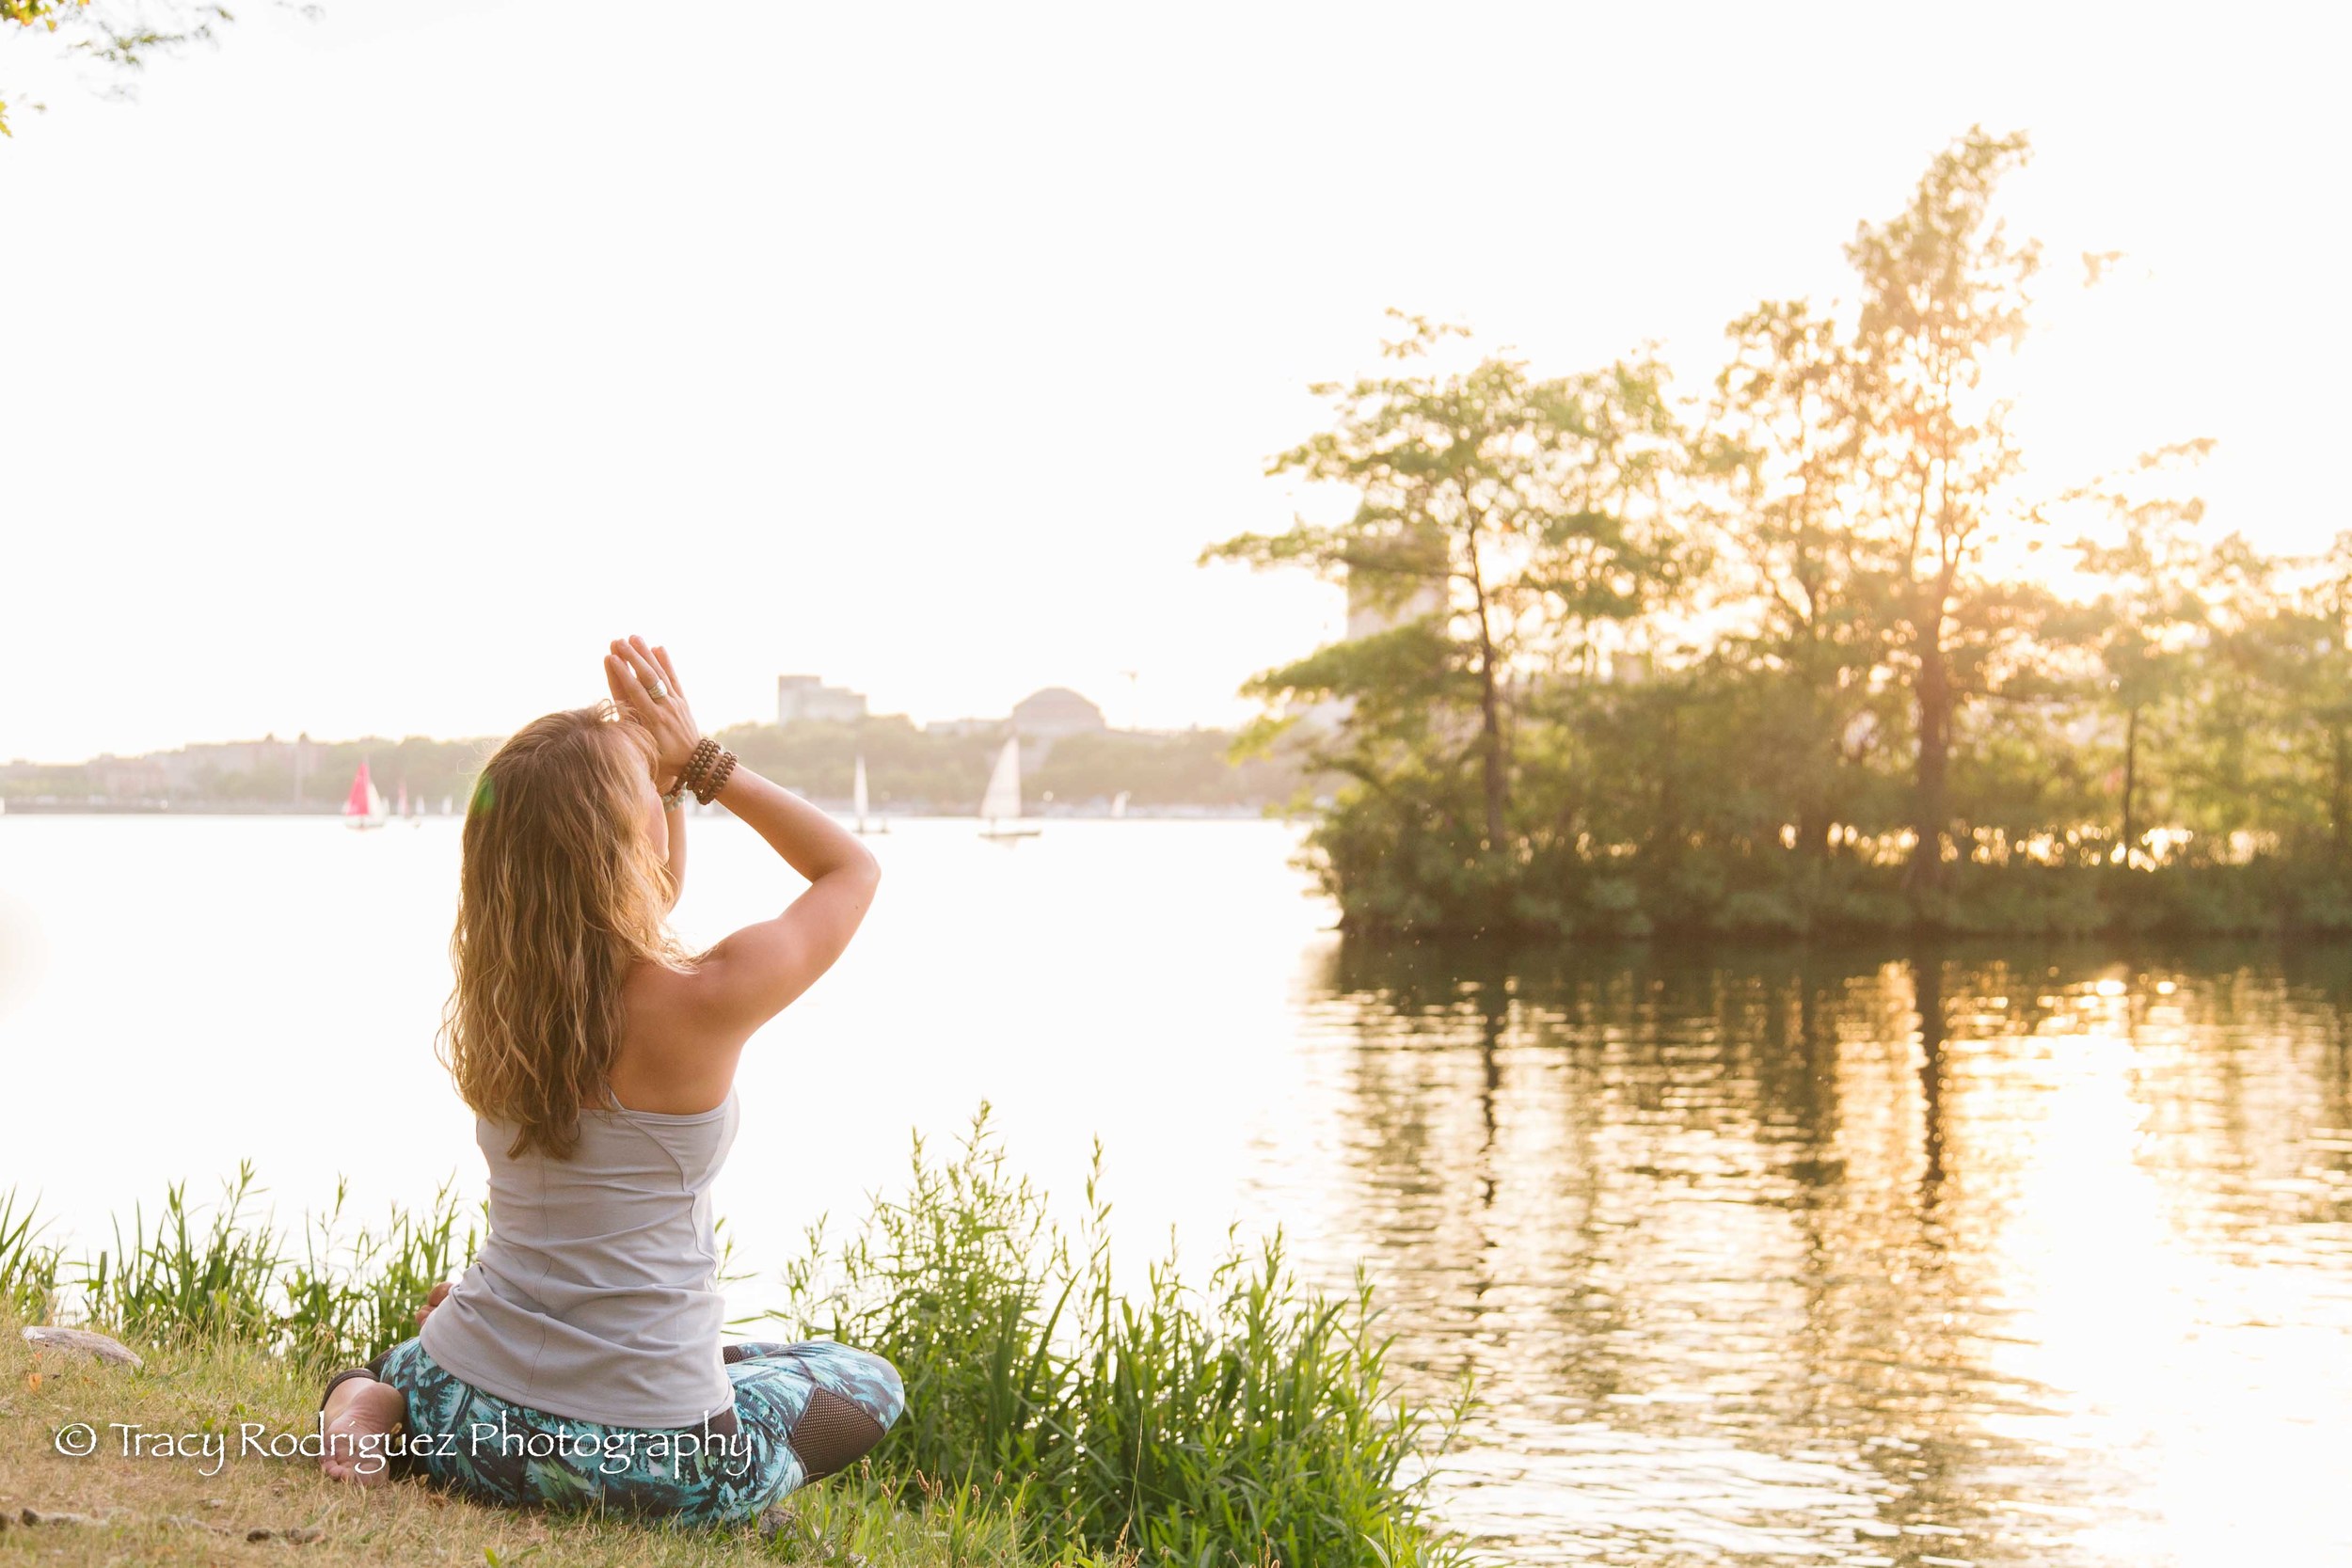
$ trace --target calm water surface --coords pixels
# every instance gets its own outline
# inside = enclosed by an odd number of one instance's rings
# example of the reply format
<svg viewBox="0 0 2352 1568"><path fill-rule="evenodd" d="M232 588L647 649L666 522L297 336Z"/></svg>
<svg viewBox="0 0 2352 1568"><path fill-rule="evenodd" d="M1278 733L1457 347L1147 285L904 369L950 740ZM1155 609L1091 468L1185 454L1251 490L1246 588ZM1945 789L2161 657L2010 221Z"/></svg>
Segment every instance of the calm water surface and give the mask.
<svg viewBox="0 0 2352 1568"><path fill-rule="evenodd" d="M1071 1195L1099 1133L1132 1262L1176 1240L1204 1263L1232 1223L1287 1228L1304 1268L1336 1283L1364 1262L1392 1306L1405 1374L1433 1395L1470 1365L1487 1401L1442 1476L1446 1513L1504 1560L1656 1565L1777 1560L1868 1564L2329 1564L2352 1561L2339 1481L2352 1438L2352 962L2264 948L2129 954L2068 948L1524 958L1367 951L1328 932L1332 912L1287 863L1298 832L1270 822L1058 822L1009 850L959 821L920 821L874 841L888 875L852 953L746 1054L743 1133L720 1193L740 1256L770 1273L820 1213L848 1218L899 1178L911 1129L951 1139L985 1097L1016 1164ZM200 1191L250 1157L289 1224L348 1179L361 1212L479 1181L467 1117L431 1057L457 854L453 821L355 835L329 820L0 817L0 1068L9 1106L0 1170L87 1241L179 1177ZM697 818L681 930L705 942L787 902L796 884L745 829Z"/></svg>

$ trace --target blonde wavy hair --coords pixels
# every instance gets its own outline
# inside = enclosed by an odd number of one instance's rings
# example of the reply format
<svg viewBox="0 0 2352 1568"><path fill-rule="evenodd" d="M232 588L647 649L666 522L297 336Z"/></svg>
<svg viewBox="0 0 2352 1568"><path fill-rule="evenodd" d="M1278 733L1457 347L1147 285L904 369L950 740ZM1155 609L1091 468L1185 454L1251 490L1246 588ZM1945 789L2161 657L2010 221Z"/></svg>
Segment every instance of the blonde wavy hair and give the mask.
<svg viewBox="0 0 2352 1568"><path fill-rule="evenodd" d="M564 1159L577 1148L580 1108L604 1102L623 1027L622 984L635 961L653 961L681 971L694 964L665 924L676 887L645 831L643 785L658 760L654 743L644 727L608 702L542 716L500 745L476 780L464 826L459 911L450 947L455 977L436 1046L467 1105L490 1121L517 1128L510 1157L533 1148Z"/></svg>

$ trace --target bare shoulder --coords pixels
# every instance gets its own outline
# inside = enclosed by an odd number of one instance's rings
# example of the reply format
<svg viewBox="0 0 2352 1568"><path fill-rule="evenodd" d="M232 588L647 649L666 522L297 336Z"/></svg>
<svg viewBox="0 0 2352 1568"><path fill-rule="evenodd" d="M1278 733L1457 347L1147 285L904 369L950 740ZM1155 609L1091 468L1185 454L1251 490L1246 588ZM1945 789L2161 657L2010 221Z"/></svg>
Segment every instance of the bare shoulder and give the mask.
<svg viewBox="0 0 2352 1568"><path fill-rule="evenodd" d="M623 996L629 1019L629 1033L633 1036L643 1030L668 1037L675 1035L678 1025L691 1022L691 1014L697 992L693 983L698 975L695 969L679 969L648 960L633 964L623 985Z"/></svg>
<svg viewBox="0 0 2352 1568"><path fill-rule="evenodd" d="M725 1099L747 1035L732 1028L707 1006L707 988L698 986L699 972L644 961L633 966L621 990L627 1017L622 1042L610 1077L622 1102L633 1109L691 1115L713 1107Z"/></svg>
<svg viewBox="0 0 2352 1568"><path fill-rule="evenodd" d="M822 873L779 915L737 929L685 970L641 962L623 984L628 1024L611 1079L626 1105L649 1110L700 1111L723 1100L744 1046L764 1024L787 1008L839 958L874 898L881 868L865 847L850 844L839 863Z"/></svg>

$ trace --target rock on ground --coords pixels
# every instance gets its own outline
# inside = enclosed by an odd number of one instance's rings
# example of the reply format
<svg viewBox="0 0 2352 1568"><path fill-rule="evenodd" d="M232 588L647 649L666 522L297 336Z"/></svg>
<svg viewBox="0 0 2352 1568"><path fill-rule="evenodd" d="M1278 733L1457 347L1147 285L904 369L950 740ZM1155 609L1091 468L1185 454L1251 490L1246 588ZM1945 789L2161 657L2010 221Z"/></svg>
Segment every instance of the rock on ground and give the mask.
<svg viewBox="0 0 2352 1568"><path fill-rule="evenodd" d="M119 1341L105 1335L80 1329L33 1324L23 1329L23 1338L38 1348L81 1354L109 1364L139 1368L144 1364L139 1356Z"/></svg>

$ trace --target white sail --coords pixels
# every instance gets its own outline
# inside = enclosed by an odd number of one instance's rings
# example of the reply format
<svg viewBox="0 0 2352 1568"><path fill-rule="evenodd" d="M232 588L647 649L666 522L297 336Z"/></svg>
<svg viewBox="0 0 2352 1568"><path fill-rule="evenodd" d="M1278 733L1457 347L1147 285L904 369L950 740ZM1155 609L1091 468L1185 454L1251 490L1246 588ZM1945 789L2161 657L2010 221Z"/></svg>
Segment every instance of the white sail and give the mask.
<svg viewBox="0 0 2352 1568"><path fill-rule="evenodd" d="M1019 760L1019 741L1017 737L1008 739L999 755L987 786L980 811L981 816L990 821L1020 817L1021 812Z"/></svg>
<svg viewBox="0 0 2352 1568"><path fill-rule="evenodd" d="M366 816L371 820L379 821L386 816L386 803L383 798L371 780L366 788L367 809Z"/></svg>
<svg viewBox="0 0 2352 1568"><path fill-rule="evenodd" d="M1127 803L1130 798L1130 791L1120 790L1114 798L1111 807L1111 816L1123 818L1126 814Z"/></svg>
<svg viewBox="0 0 2352 1568"><path fill-rule="evenodd" d="M853 811L858 821L862 824L868 814L868 788L866 766L861 752L855 759L853 781Z"/></svg>

